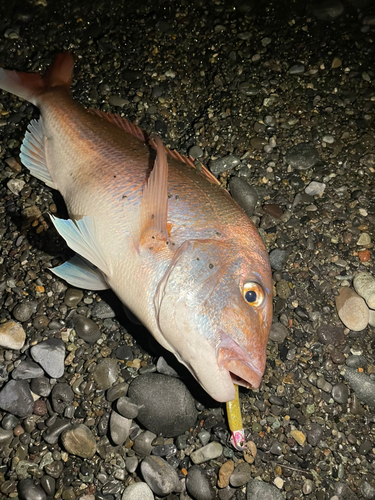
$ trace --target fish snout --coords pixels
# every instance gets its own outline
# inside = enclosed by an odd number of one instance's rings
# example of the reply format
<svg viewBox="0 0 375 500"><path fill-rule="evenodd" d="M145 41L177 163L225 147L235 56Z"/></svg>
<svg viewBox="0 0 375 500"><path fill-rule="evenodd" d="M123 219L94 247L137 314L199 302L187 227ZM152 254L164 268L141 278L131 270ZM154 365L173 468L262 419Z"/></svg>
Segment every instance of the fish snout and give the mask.
<svg viewBox="0 0 375 500"><path fill-rule="evenodd" d="M252 356L242 347L230 337L223 333L221 339L221 341L216 351L218 365L222 368L224 368L230 373L233 383L252 389L257 389L260 385L265 368L266 360L266 353L258 353Z"/></svg>

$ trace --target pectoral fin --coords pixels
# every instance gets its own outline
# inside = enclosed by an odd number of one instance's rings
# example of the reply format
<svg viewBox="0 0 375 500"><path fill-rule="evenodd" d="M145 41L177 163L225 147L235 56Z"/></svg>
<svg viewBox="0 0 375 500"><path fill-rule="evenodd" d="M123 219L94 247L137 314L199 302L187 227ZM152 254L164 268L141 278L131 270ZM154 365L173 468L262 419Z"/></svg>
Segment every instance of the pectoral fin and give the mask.
<svg viewBox="0 0 375 500"><path fill-rule="evenodd" d="M107 264L96 235L95 223L92 217L86 216L77 221L59 219L51 215L51 219L60 235L64 238L69 247L96 267L106 276L110 276L110 270Z"/></svg>
<svg viewBox="0 0 375 500"><path fill-rule="evenodd" d="M71 259L58 267L51 269L53 273L66 281L73 286L90 290L101 290L108 289L109 287L102 272L80 256L76 255Z"/></svg>

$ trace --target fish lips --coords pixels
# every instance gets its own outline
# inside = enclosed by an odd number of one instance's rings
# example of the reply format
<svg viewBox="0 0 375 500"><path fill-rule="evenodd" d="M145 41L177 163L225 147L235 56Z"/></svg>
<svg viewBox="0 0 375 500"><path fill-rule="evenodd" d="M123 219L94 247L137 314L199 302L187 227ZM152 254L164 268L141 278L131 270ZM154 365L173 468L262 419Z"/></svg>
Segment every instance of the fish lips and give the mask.
<svg viewBox="0 0 375 500"><path fill-rule="evenodd" d="M229 373L233 382L238 385L251 389L257 389L260 385L265 368L266 358L265 354L257 359L257 364L255 364L254 359L237 343L230 337L223 332L221 336L221 341L217 348L216 352L217 362L220 368L225 368Z"/></svg>

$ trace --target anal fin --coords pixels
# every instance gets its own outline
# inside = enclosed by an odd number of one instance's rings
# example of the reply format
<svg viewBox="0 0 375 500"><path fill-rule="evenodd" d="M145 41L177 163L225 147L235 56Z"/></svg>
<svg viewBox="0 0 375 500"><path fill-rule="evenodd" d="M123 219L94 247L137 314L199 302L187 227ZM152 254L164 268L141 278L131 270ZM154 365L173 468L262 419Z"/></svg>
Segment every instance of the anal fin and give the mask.
<svg viewBox="0 0 375 500"><path fill-rule="evenodd" d="M23 141L21 147L20 157L22 162L28 169L33 176L43 181L48 186L52 188L57 189L52 179L48 170L47 163L45 145L47 140L42 119L40 116L39 120L32 120L29 125Z"/></svg>
<svg viewBox="0 0 375 500"><path fill-rule="evenodd" d="M53 273L66 281L71 285L80 288L92 290L102 290L110 288L102 272L93 266L87 261L78 255L76 255L71 259L58 267L50 269Z"/></svg>

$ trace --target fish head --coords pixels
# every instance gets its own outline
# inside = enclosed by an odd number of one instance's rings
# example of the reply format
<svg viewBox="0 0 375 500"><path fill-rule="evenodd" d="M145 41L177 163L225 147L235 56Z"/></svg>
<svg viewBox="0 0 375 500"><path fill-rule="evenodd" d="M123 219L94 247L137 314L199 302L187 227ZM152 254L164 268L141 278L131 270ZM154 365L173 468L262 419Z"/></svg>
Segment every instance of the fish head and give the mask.
<svg viewBox="0 0 375 500"><path fill-rule="evenodd" d="M272 280L267 252L258 236L252 250L242 249L232 243L215 240L190 240L183 243L176 253L158 286L154 299L154 305L158 326L169 349L190 371L210 396L220 402L231 401L234 397L234 383L250 388L258 388L265 368L266 358L266 349L272 318Z"/></svg>

